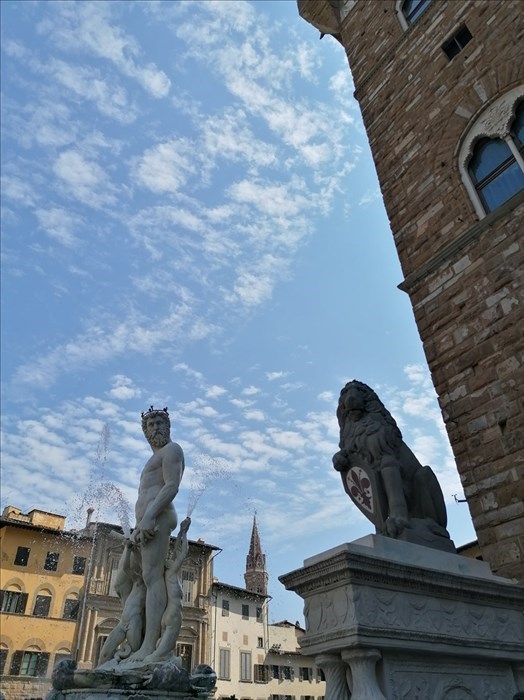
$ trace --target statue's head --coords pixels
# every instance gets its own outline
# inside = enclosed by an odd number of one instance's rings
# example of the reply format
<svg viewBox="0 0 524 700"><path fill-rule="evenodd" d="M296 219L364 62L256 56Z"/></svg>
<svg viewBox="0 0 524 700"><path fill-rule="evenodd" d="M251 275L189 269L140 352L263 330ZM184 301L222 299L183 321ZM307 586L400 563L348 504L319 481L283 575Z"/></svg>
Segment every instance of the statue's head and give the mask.
<svg viewBox="0 0 524 700"><path fill-rule="evenodd" d="M151 446L155 448L161 448L169 442L170 438L170 421L168 412L166 407L162 409L155 409L151 405L149 410L141 413L142 419L142 429L146 438Z"/></svg>

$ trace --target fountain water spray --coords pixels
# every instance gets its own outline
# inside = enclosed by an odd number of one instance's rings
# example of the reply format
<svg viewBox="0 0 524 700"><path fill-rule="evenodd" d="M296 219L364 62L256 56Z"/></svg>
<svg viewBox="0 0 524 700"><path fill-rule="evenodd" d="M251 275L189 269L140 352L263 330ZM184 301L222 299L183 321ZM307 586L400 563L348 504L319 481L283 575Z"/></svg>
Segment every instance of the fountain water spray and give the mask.
<svg viewBox="0 0 524 700"><path fill-rule="evenodd" d="M191 473L192 479L189 484L189 491L187 509L187 516L190 516L201 497L211 483L217 479L226 479L230 478L230 472L226 460L219 458L210 457L209 455L200 454L195 456L192 461L192 469Z"/></svg>

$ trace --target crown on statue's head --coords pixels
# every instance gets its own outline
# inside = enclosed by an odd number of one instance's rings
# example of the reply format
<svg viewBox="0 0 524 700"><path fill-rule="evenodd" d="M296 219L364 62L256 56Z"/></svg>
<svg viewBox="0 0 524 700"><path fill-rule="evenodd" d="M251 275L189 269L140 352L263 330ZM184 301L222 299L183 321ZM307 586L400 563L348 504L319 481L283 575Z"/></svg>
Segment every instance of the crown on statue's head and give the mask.
<svg viewBox="0 0 524 700"><path fill-rule="evenodd" d="M155 409L153 405L151 405L147 411L141 413L141 417L144 418L146 417L150 414L163 413L167 416L169 416L168 409L168 407L164 407L163 409Z"/></svg>

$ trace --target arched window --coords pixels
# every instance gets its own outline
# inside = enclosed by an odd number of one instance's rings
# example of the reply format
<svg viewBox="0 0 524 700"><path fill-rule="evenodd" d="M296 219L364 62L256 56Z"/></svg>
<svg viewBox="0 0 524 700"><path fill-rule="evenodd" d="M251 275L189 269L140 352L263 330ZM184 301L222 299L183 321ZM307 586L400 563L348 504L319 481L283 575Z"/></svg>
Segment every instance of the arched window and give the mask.
<svg viewBox="0 0 524 700"><path fill-rule="evenodd" d="M34 604L33 613L34 616L43 617L48 617L50 612L52 600L52 594L50 590L46 589L42 589L36 596Z"/></svg>
<svg viewBox="0 0 524 700"><path fill-rule="evenodd" d="M75 620L78 618L79 608L79 602L78 595L74 593L70 593L67 597L64 602L64 606L62 615L62 619Z"/></svg>
<svg viewBox="0 0 524 700"><path fill-rule="evenodd" d="M459 167L463 181L480 218L493 211L524 188L524 87L515 89L499 99L480 115L470 128L462 144L459 154Z"/></svg>
<svg viewBox="0 0 524 700"><path fill-rule="evenodd" d="M63 647L56 651L54 659L53 668L55 668L61 661L66 660L72 658L70 649Z"/></svg>
<svg viewBox="0 0 524 700"><path fill-rule="evenodd" d="M486 212L492 211L505 202L524 187L524 173L507 142L499 138L495 139L481 139L476 145L469 166L469 171L477 192ZM524 115L524 104L519 110ZM522 150L522 144L517 142Z"/></svg>
<svg viewBox="0 0 524 700"><path fill-rule="evenodd" d="M0 612L24 614L26 607L28 597L27 593L22 592L21 586L14 584L8 586L6 590L0 590Z"/></svg>
<svg viewBox="0 0 524 700"><path fill-rule="evenodd" d="M417 20L422 13L428 6L432 0L397 0L397 13L400 23L404 29L406 29Z"/></svg>
<svg viewBox="0 0 524 700"><path fill-rule="evenodd" d="M42 677L46 676L49 660L49 653L45 653L35 646L31 646L24 650L15 651L12 657L9 675L35 676Z"/></svg>

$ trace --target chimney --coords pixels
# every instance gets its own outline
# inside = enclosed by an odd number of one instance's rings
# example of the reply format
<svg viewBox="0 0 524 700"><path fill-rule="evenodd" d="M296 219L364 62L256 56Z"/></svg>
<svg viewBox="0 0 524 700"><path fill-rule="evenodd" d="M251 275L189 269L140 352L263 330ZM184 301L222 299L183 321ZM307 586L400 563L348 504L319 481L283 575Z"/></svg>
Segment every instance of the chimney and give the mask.
<svg viewBox="0 0 524 700"><path fill-rule="evenodd" d="M94 512L94 508L90 506L87 510L86 528L88 528L90 524L93 512Z"/></svg>

